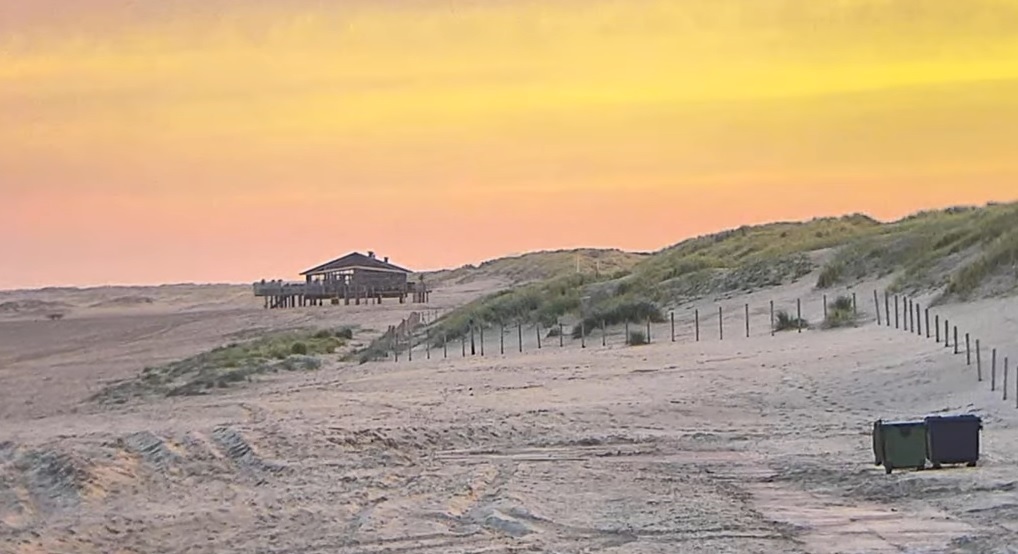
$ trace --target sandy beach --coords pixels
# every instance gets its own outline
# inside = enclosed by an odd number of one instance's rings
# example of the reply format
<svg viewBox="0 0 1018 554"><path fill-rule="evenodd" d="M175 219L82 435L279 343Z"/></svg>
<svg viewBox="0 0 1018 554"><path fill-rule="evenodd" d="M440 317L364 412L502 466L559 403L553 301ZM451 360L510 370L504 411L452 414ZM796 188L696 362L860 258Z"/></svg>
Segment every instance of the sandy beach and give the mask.
<svg viewBox="0 0 1018 554"><path fill-rule="evenodd" d="M652 345L625 348L615 329L607 348L571 340L537 350L528 334L522 355L510 347L503 357L491 336L485 356L461 358L460 352L359 365L330 360L318 371L277 375L211 394L108 406L85 400L108 383L131 377L144 367L171 361L256 333L302 325L359 325L355 343L364 342L421 306L393 304L264 310L246 287L217 289L193 286L131 292L152 300L110 302L95 292L3 293L7 302L42 296L74 307L63 320L49 321L39 313L6 313L0 323L0 551L23 554L49 552L330 552L627 552L800 552L805 553L1010 552L1016 536L1018 420L1014 391L1006 402L952 350L915 335L867 323L857 328L771 335L764 328L720 342L708 331L697 344L682 326L673 344L662 324ZM980 467L886 474L873 464L869 432L873 420L915 417L932 413L977 413L985 420ZM1017 357L1018 298L942 306L935 310L983 341ZM816 294L802 284L724 300L725 305L816 302ZM477 283L437 291L428 309L449 309L499 284ZM882 283L857 287L863 297ZM740 329L736 310L729 326ZM708 314L715 302L698 305Z"/></svg>

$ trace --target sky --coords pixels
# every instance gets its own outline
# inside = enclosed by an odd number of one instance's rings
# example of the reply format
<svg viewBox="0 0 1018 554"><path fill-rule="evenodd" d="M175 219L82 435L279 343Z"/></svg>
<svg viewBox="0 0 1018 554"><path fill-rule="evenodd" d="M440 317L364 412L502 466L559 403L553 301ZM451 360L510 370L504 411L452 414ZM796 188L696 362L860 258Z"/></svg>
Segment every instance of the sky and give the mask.
<svg viewBox="0 0 1018 554"><path fill-rule="evenodd" d="M1018 198L1018 0L122 0L0 0L0 235L0 288L181 282L249 282L264 278L295 278L301 270L354 250L373 250L403 266L420 270L457 266L524 251L589 246L652 251L688 237L746 224L863 212L886 221L929 208Z"/></svg>

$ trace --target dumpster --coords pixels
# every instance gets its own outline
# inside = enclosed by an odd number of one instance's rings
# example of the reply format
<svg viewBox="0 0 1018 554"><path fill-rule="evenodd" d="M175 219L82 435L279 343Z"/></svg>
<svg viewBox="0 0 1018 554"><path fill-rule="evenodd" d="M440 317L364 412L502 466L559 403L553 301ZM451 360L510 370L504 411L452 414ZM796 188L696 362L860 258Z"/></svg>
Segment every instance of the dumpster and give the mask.
<svg viewBox="0 0 1018 554"><path fill-rule="evenodd" d="M927 453L926 426L924 421L911 421L893 422L877 421L874 426L874 434L875 456L884 467L887 474L891 473L894 469L905 468L913 468L920 470L925 468Z"/></svg>
<svg viewBox="0 0 1018 554"><path fill-rule="evenodd" d="M883 457L882 448L882 439L880 430L881 424L881 420L876 420L873 425L872 436L872 441L875 461L874 465L878 466L882 464Z"/></svg>
<svg viewBox="0 0 1018 554"><path fill-rule="evenodd" d="M974 467L979 460L980 438L980 432L983 426L980 416L969 414L946 416L929 416L924 419L927 429L927 456L933 467L938 470L943 464L965 464L969 467Z"/></svg>

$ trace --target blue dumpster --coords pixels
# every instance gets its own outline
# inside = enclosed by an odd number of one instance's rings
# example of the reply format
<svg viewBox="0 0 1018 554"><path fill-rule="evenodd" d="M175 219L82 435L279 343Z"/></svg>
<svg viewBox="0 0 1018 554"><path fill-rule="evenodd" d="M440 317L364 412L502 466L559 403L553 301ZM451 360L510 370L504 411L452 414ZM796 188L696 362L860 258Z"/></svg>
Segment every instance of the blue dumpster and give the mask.
<svg viewBox="0 0 1018 554"><path fill-rule="evenodd" d="M928 458L934 468L938 469L944 464L965 464L970 467L976 466L979 460L980 440L980 432L983 428L981 418L972 414L963 415L929 416L924 419L927 429L927 448Z"/></svg>

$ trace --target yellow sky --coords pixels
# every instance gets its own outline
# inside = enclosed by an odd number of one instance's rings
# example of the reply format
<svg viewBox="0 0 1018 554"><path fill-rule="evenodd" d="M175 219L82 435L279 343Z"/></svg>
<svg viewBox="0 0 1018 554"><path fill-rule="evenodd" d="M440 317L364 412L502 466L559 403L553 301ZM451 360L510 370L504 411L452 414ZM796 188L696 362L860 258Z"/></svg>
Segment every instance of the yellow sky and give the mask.
<svg viewBox="0 0 1018 554"><path fill-rule="evenodd" d="M0 1L0 234L0 287L117 282L210 281L290 277L308 266L354 249L378 251L413 269L449 266L536 248L590 245L652 250L694 234L747 223L858 211L891 218L925 207L1018 198L1018 1L1011 0L485 0L357 0L326 2L307 0L74 0Z"/></svg>

